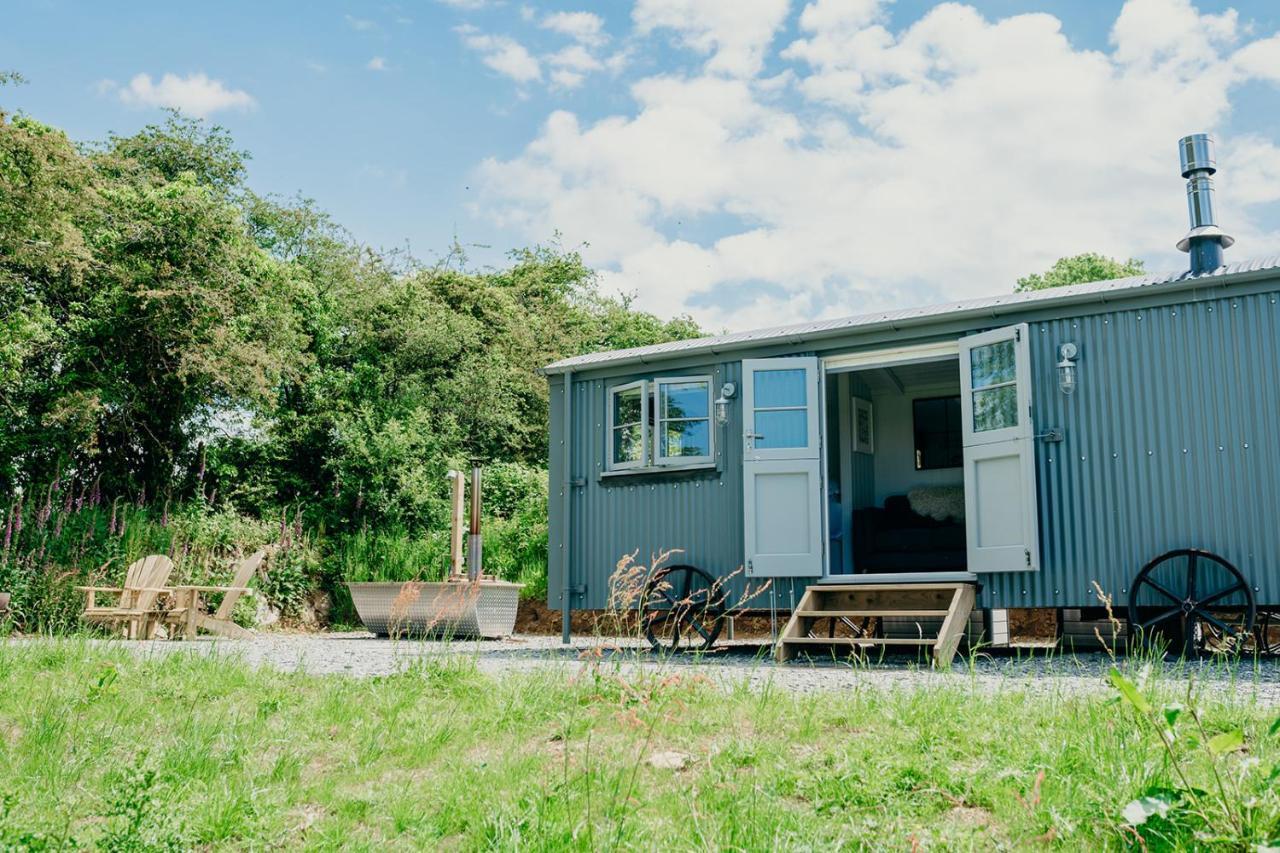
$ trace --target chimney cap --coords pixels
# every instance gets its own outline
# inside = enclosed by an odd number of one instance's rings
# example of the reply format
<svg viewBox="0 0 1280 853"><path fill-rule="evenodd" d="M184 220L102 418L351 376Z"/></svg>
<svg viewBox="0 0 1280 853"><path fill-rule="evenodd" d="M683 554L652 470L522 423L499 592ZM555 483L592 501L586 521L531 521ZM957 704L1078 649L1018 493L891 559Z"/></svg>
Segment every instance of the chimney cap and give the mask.
<svg viewBox="0 0 1280 853"><path fill-rule="evenodd" d="M1206 225L1194 228L1185 235L1176 245L1177 250L1184 252L1190 252L1193 238L1217 238L1222 248L1230 248L1235 242L1234 238L1226 234L1216 225Z"/></svg>
<svg viewBox="0 0 1280 853"><path fill-rule="evenodd" d="M1217 171L1214 139L1209 133L1197 133L1186 136L1179 140L1179 147L1182 178L1189 178L1193 172L1203 171L1211 175Z"/></svg>

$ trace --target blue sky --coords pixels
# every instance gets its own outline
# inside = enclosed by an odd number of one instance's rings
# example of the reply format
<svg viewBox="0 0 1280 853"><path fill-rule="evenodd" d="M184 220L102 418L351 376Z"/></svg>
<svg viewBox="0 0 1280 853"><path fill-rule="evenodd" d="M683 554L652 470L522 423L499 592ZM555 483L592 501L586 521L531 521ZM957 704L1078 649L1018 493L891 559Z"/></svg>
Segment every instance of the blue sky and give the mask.
<svg viewBox="0 0 1280 853"><path fill-rule="evenodd" d="M4 0L0 67L21 71L30 83L0 92L0 102L62 127L81 141L134 132L170 103L224 125L252 155L250 183L260 191L311 196L363 241L431 257L457 237L480 263L501 263L503 251L561 233L603 272L604 287L637 293L641 305L665 313L689 311L710 326L731 328L998 292L1061 255L1091 249L1143 258L1152 269L1178 268L1185 260L1170 248L1186 227L1174 142L1181 133L1210 129L1220 138L1222 224L1240 239L1237 258L1280 253L1280 5L1271 0L1107 0L978 0L956 5L914 0L637 0L633 3L456 1L408 3L132 3L127 6L57 0Z"/></svg>

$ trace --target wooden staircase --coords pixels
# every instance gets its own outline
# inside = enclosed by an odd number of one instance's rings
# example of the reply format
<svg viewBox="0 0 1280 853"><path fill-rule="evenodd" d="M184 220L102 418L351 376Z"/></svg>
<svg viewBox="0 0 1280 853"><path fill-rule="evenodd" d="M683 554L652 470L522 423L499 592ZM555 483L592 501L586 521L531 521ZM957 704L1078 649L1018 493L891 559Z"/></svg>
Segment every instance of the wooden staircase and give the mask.
<svg viewBox="0 0 1280 853"><path fill-rule="evenodd" d="M852 654L889 645L931 647L934 667L949 667L975 604L976 584L961 582L931 583L827 584L808 586L774 647L777 661L784 662L807 650L846 650ZM942 617L941 626L936 637L892 638L871 636L858 630L879 617Z"/></svg>

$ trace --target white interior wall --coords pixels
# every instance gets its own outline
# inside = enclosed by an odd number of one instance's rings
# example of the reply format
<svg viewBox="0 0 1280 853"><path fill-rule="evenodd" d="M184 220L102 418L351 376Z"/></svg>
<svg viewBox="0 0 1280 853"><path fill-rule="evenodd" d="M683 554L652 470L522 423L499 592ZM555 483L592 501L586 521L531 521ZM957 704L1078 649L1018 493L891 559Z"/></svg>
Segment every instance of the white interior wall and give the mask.
<svg viewBox="0 0 1280 853"><path fill-rule="evenodd" d="M917 471L914 466L914 443L912 401L916 399L960 394L959 378L953 383L907 386L902 394L895 391L872 394L874 429L874 478L875 506L882 506L886 497L903 494L916 486L931 485L963 485L963 471L962 467Z"/></svg>

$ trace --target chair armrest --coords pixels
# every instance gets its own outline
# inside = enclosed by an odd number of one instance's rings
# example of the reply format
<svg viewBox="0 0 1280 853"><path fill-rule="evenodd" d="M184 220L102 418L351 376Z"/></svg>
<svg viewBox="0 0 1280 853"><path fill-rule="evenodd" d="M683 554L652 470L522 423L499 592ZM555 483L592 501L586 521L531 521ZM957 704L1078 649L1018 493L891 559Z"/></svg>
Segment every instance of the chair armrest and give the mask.
<svg viewBox="0 0 1280 853"><path fill-rule="evenodd" d="M83 586L77 586L73 588L77 591L86 592L96 592L121 593L125 590L121 588L107 587Z"/></svg>
<svg viewBox="0 0 1280 853"><path fill-rule="evenodd" d="M169 588L175 591L181 590L186 591L209 592L224 592L222 593L236 592L244 594L253 594L254 591L250 588L244 587L229 587L196 585L182 585Z"/></svg>

